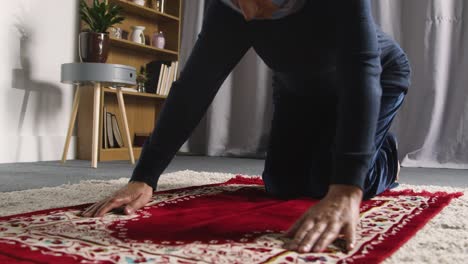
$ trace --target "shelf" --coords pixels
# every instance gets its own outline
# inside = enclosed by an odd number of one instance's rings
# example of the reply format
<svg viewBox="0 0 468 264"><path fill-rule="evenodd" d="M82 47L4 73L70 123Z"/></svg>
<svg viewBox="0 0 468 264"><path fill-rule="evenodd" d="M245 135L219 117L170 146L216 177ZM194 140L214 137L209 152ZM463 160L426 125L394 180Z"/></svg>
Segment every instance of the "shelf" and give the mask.
<svg viewBox="0 0 468 264"><path fill-rule="evenodd" d="M179 22L179 18L175 16L166 13L162 13L155 10L151 8L146 7L135 4L133 2L121 0L107 0L111 3L116 4L122 7L125 11L137 14L147 18L157 20L155 21L174 22Z"/></svg>
<svg viewBox="0 0 468 264"><path fill-rule="evenodd" d="M134 92L128 91L124 91L123 89L122 93L125 95L137 96L150 98L165 99L168 97L151 93ZM103 88L104 92L109 93L117 93L116 89L107 88Z"/></svg>
<svg viewBox="0 0 468 264"><path fill-rule="evenodd" d="M141 44L123 39L110 38L110 41L111 45L124 48L149 54L157 56L165 55L174 56L178 56L178 52L170 50L165 49L161 49L151 46Z"/></svg>
<svg viewBox="0 0 468 264"><path fill-rule="evenodd" d="M121 147L119 148L101 148L101 151L106 152L121 152L123 151L128 154L128 148L126 147ZM133 149L135 151L141 151L142 149L142 147L140 147L134 146Z"/></svg>
<svg viewBox="0 0 468 264"><path fill-rule="evenodd" d="M108 149L102 148L100 150L99 157L99 161L123 160L129 160L128 148L127 147L123 147L121 148L106 148ZM141 154L142 148L143 147L133 147L133 152L135 156L135 159L138 159Z"/></svg>
<svg viewBox="0 0 468 264"><path fill-rule="evenodd" d="M109 55L107 63L119 64L131 66L138 70L152 61L179 61L182 19L182 0L166 0L165 13L159 12L147 5L143 6L137 5L131 0L104 0L107 2L122 7L121 15L126 18L118 27L130 37L133 25L140 25L145 27L145 40L150 40L154 32L163 31L166 38L165 49L159 49L153 46L136 43L129 38L122 39L110 38L109 43ZM158 95L154 93L144 93L126 89L121 91L124 95L126 114L132 143L136 133L152 133L158 119L168 95ZM103 149L104 116L103 111L105 106L107 111L115 113L122 128L123 122L120 112L116 89L109 84L104 84L101 88L99 126L100 142L98 152L98 161L124 160L129 161L128 147ZM92 152L92 127L96 120L93 119L94 94L93 89L81 89L81 104L78 110L77 121L78 159L91 160ZM143 147L133 147L134 158L137 160L141 154ZM136 88L136 84L123 86L121 88ZM89 5L93 4L93 0L85 0ZM80 23L81 28L86 23Z"/></svg>

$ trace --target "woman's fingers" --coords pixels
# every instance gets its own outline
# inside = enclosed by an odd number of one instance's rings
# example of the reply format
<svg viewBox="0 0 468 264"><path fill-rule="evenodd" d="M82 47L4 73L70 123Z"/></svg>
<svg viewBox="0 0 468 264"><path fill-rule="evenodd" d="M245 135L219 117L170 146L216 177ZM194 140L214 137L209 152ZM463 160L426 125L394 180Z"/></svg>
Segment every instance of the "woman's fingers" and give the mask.
<svg viewBox="0 0 468 264"><path fill-rule="evenodd" d="M319 238L315 241L309 241L308 243L309 245L313 245L312 250L314 252L321 252L329 245L338 237L341 226L339 223L334 223L330 225L321 233L321 234ZM306 251L308 252L311 250L309 249Z"/></svg>
<svg viewBox="0 0 468 264"><path fill-rule="evenodd" d="M304 214L286 231L285 235L286 237L293 238L295 235L297 231L302 224L305 218L306 214Z"/></svg>
<svg viewBox="0 0 468 264"><path fill-rule="evenodd" d="M88 207L82 214L82 216L86 217L90 217L93 216L94 212L104 203L107 202L107 199L103 200L102 200Z"/></svg>
<svg viewBox="0 0 468 264"><path fill-rule="evenodd" d="M344 238L346 241L346 249L349 251L353 250L354 248L355 243L356 239L356 225L354 224L348 224L343 228Z"/></svg>
<svg viewBox="0 0 468 264"><path fill-rule="evenodd" d="M126 205L124 209L124 213L128 215L132 214L137 210L141 208L147 204L150 200L151 196L149 197L147 197L143 194L142 194Z"/></svg>
<svg viewBox="0 0 468 264"><path fill-rule="evenodd" d="M120 208L124 208L125 214L130 214L142 207L151 200L153 192L153 188L145 183L134 181L136 182L131 182L124 187L117 191L110 197L92 205L82 212L82 216L87 217L101 217L110 211L114 209Z"/></svg>
<svg viewBox="0 0 468 264"><path fill-rule="evenodd" d="M132 195L127 195L129 196L119 197L115 197L110 199L97 210L94 216L98 217L102 217L103 216L107 213L112 210L120 207L132 201L131 196Z"/></svg>
<svg viewBox="0 0 468 264"><path fill-rule="evenodd" d="M324 222L319 222L314 224L311 228L308 228L304 230L305 234L303 235L301 240L297 243L297 247L296 249L297 251L302 253L309 252L315 243L315 242L322 234L327 227L327 224Z"/></svg>

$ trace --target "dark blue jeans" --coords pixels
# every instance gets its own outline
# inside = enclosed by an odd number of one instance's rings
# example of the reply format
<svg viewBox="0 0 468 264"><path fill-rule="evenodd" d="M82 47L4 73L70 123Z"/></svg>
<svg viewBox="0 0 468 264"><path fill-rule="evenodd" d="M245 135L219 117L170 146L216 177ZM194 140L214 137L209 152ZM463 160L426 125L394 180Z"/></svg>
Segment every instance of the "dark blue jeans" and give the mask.
<svg viewBox="0 0 468 264"><path fill-rule="evenodd" d="M287 88L289 78L285 77L280 73L275 73L273 82L274 92L274 112L268 149L263 176L267 192L277 197L286 198L305 196L316 198L322 198L327 192L332 171L332 153L335 131L336 112L334 107L337 99L333 93L326 92L336 83L333 71L310 80L310 84L315 92L308 95L291 93L291 88ZM383 91L377 131L375 138L375 153L371 162L372 166L367 173L364 194L365 199L371 198L388 189L396 179L398 156L392 141L396 138L389 134L389 129L398 111L404 100L407 91L404 86L400 87L394 82L401 78L409 78L409 64L401 60L401 64L394 64L383 71L381 84ZM297 82L297 76L291 82Z"/></svg>

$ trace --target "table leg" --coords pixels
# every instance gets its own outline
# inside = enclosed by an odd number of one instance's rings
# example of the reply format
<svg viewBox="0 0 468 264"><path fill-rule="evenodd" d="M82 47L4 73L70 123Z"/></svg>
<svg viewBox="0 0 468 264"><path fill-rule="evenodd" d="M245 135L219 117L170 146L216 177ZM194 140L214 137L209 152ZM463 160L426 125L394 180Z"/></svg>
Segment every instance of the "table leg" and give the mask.
<svg viewBox="0 0 468 264"><path fill-rule="evenodd" d="M134 157L132 144L130 136L129 128L128 123L126 112L123 95L121 88L117 88L117 95L120 112L124 125L124 136L125 144L127 145L129 153L131 163L135 165L135 161Z"/></svg>
<svg viewBox="0 0 468 264"><path fill-rule="evenodd" d="M76 120L79 105L80 99L80 88L78 85L76 88L73 104L72 114L71 116L67 134L64 148L62 158L62 163L65 163L69 147L70 141L73 131Z"/></svg>
<svg viewBox="0 0 468 264"><path fill-rule="evenodd" d="M92 158L91 165L93 168L97 168L97 164L99 145L98 147L99 137L99 121L100 105L101 87L101 83L97 82L94 85L94 95L93 116L92 141Z"/></svg>

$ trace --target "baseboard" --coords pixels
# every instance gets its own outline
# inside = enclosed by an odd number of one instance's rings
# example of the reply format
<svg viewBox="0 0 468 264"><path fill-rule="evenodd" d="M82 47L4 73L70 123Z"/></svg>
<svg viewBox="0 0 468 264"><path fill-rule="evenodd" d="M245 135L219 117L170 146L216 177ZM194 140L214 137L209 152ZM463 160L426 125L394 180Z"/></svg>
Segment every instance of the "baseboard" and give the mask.
<svg viewBox="0 0 468 264"><path fill-rule="evenodd" d="M61 160L66 136L10 136L8 135L0 137L0 146L3 146L0 150L0 163L32 162L56 160ZM70 143L67 159L76 159L76 137L73 136Z"/></svg>

